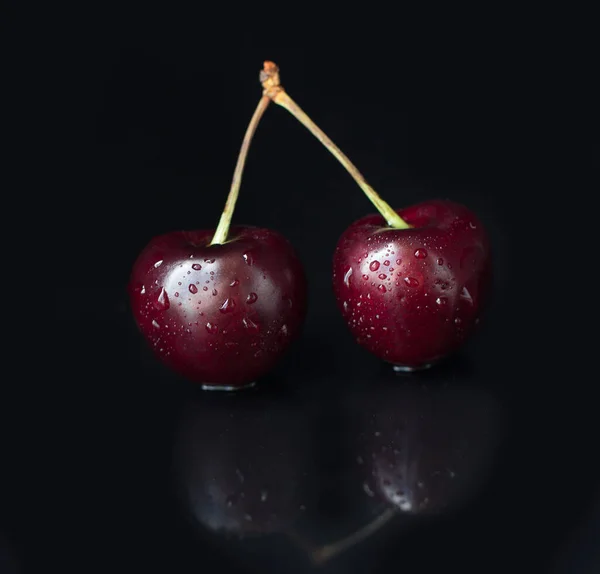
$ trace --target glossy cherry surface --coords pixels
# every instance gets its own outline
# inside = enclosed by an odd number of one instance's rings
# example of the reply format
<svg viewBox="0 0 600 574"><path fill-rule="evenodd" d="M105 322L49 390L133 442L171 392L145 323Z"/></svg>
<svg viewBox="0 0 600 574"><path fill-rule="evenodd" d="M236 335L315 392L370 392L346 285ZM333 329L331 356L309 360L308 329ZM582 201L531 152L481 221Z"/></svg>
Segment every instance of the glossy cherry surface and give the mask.
<svg viewBox="0 0 600 574"><path fill-rule="evenodd" d="M369 215L353 223L342 235L335 250L333 265L333 286L338 305L347 324L359 344L381 359L404 368L423 368L455 351L463 344L478 322L489 292L491 275L490 245L483 225L471 211L458 203L434 199L396 211L412 227L404 230L389 228L381 215Z"/></svg>
<svg viewBox="0 0 600 574"><path fill-rule="evenodd" d="M231 241L209 246L214 230L173 232L153 238L134 263L129 285L130 301L136 322L156 354L163 362L186 378L210 387L239 387L254 382L273 368L302 326L306 307L306 282L302 266L289 242L275 231L252 227L233 227L230 232Z"/></svg>

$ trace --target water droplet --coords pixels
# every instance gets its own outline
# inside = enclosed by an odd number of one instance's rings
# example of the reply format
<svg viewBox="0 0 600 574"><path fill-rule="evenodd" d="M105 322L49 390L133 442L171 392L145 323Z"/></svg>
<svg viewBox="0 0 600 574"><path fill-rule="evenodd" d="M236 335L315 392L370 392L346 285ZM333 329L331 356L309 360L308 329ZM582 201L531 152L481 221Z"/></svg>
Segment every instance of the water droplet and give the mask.
<svg viewBox="0 0 600 574"><path fill-rule="evenodd" d="M189 288L190 293L195 294L198 292L198 289L195 284L190 284L188 290Z"/></svg>
<svg viewBox="0 0 600 574"><path fill-rule="evenodd" d="M154 321L153 319L152 324L155 328L160 328L160 327L159 323L155 320Z"/></svg>
<svg viewBox="0 0 600 574"><path fill-rule="evenodd" d="M201 270L202 266L198 263L194 263L192 266L192 269L197 270L195 271Z"/></svg>
<svg viewBox="0 0 600 574"><path fill-rule="evenodd" d="M447 265L448 269L450 269L451 271L452 267L452 266L449 262Z"/></svg>
<svg viewBox="0 0 600 574"><path fill-rule="evenodd" d="M396 262L397 265L401 265L402 261L401 259L397 259Z"/></svg>
<svg viewBox="0 0 600 574"><path fill-rule="evenodd" d="M157 300L155 301L154 305L157 310L167 310L170 306L169 297L163 286Z"/></svg>
<svg viewBox="0 0 600 574"><path fill-rule="evenodd" d="M206 329L209 334L216 334L218 331L218 326L215 324L209 322L207 323L206 324Z"/></svg>
<svg viewBox="0 0 600 574"><path fill-rule="evenodd" d="M473 300L471 295L467 288L465 287L464 286L460 294L461 299L466 300L468 303L473 304Z"/></svg>
<svg viewBox="0 0 600 574"><path fill-rule="evenodd" d="M258 297L256 293L252 292L250 293L249 293L246 299L246 303L249 305L254 303L257 301Z"/></svg>
<svg viewBox="0 0 600 574"><path fill-rule="evenodd" d="M350 287L350 278L353 272L353 271L352 267L349 267L345 273L344 278L344 282L347 287Z"/></svg>
<svg viewBox="0 0 600 574"><path fill-rule="evenodd" d="M213 289L212 294L214 296L218 295L218 291L215 289Z"/></svg>
<svg viewBox="0 0 600 574"><path fill-rule="evenodd" d="M412 277L405 277L404 280L404 282L410 287L416 288L419 284L419 282L416 278Z"/></svg>
<svg viewBox="0 0 600 574"><path fill-rule="evenodd" d="M288 328L286 324L284 324L281 328L279 334L280 332L280 335L285 337L286 336L288 335Z"/></svg>
<svg viewBox="0 0 600 574"><path fill-rule="evenodd" d="M142 286L140 293L143 294L145 294L146 290L145 291L145 286Z"/></svg>
<svg viewBox="0 0 600 574"><path fill-rule="evenodd" d="M443 258L438 258L437 260L437 264L441 266L444 262Z"/></svg>
<svg viewBox="0 0 600 574"><path fill-rule="evenodd" d="M384 263L385 266L389 266L390 265L390 261L389 260L385 260Z"/></svg>
<svg viewBox="0 0 600 574"><path fill-rule="evenodd" d="M387 292L387 288L382 284L381 283L378 287L378 290L382 292L382 293L386 293Z"/></svg>
<svg viewBox="0 0 600 574"><path fill-rule="evenodd" d="M348 302L346 301L344 301L343 304L343 308L344 312L347 312L349 308Z"/></svg>
<svg viewBox="0 0 600 574"><path fill-rule="evenodd" d="M378 270L380 266L380 265L379 261L372 261L370 265L369 264L369 269L374 272Z"/></svg>
<svg viewBox="0 0 600 574"><path fill-rule="evenodd" d="M456 317L454 320L454 322L456 325L460 325L462 323L462 319L460 317Z"/></svg>
<svg viewBox="0 0 600 574"><path fill-rule="evenodd" d="M469 225L471 229L475 229L477 228L476 225L471 222L469 222Z"/></svg>
<svg viewBox="0 0 600 574"><path fill-rule="evenodd" d="M423 259L427 257L427 251L421 247L414 252L414 256L418 259Z"/></svg>
<svg viewBox="0 0 600 574"><path fill-rule="evenodd" d="M446 297L438 297L435 302L436 302L437 305L443 306L447 305L448 300L447 299Z"/></svg>
<svg viewBox="0 0 600 574"><path fill-rule="evenodd" d="M380 280L385 280L387 277L387 275L382 273L383 274L379 274L379 276L378 276Z"/></svg>
<svg viewBox="0 0 600 574"><path fill-rule="evenodd" d="M252 319L246 317L241 320L244 326L244 327L250 330L258 332L260 329L259 325L255 323Z"/></svg>
<svg viewBox="0 0 600 574"><path fill-rule="evenodd" d="M369 276L367 274L363 274L362 276L363 280L368 280L369 278Z"/></svg>
<svg viewBox="0 0 600 574"><path fill-rule="evenodd" d="M239 280L235 279L230 283L230 287L234 287L239 285Z"/></svg>
<svg viewBox="0 0 600 574"><path fill-rule="evenodd" d="M228 313L233 311L236 305L234 299L232 298L227 298L223 303L219 309L220 313Z"/></svg>
<svg viewBox="0 0 600 574"><path fill-rule="evenodd" d="M214 263L215 261L214 257L213 259L206 258L205 260L204 258L204 261L210 264Z"/></svg>
<svg viewBox="0 0 600 574"><path fill-rule="evenodd" d="M203 291L207 291L208 289L208 287L204 286L203 289Z"/></svg>
<svg viewBox="0 0 600 574"><path fill-rule="evenodd" d="M155 269L156 268L157 268L161 266L163 262L163 260L160 260L158 261L154 264Z"/></svg>
<svg viewBox="0 0 600 574"><path fill-rule="evenodd" d="M246 264L247 264L250 266L252 266L254 262L254 258L252 252L248 251L244 253L243 254L243 258Z"/></svg>

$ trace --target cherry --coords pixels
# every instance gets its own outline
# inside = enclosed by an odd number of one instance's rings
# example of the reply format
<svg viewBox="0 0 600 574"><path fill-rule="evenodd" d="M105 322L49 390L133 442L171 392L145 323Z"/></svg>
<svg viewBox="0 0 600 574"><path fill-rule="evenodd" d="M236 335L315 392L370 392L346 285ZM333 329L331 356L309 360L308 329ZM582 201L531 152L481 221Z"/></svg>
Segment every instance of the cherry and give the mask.
<svg viewBox="0 0 600 574"><path fill-rule="evenodd" d="M491 273L489 244L481 223L465 206L448 201L425 201L397 212L413 227L403 230L391 229L380 215L371 215L354 222L342 235L334 252L333 285L338 306L357 342L378 357L395 365L398 371L426 367L459 348L478 322L488 291Z"/></svg>
<svg viewBox="0 0 600 574"><path fill-rule="evenodd" d="M489 240L483 225L467 207L450 201L432 200L394 211L373 189L354 165L288 95L280 84L277 65L265 61L262 79L265 94L295 116L338 160L352 176L380 213L369 215L351 224L341 236L335 249L333 261L333 289L342 315L359 344L381 359L393 364L398 372L426 368L460 348L477 325L488 297L491 281L491 260Z"/></svg>
<svg viewBox="0 0 600 574"><path fill-rule="evenodd" d="M230 227L248 148L259 121L271 100L263 95L247 129L233 177L231 188L217 230L174 231L153 238L143 250L134 263L128 287L133 314L139 328L158 358L175 371L190 380L202 384L203 388L232 390L250 385L271 370L300 331L306 311L306 281L302 266L290 243L280 234L272 230L246 226Z"/></svg>

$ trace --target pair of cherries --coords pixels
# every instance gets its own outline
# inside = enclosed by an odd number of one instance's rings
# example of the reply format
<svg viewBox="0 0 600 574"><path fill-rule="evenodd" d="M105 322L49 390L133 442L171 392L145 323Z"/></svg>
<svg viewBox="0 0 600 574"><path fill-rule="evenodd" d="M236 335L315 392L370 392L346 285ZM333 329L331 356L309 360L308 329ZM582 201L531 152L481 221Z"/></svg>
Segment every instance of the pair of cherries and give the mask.
<svg viewBox="0 0 600 574"><path fill-rule="evenodd" d="M248 149L259 121L271 101L284 107L311 131L347 170L379 211L352 223L340 238L333 256L333 287L338 306L357 343L401 372L422 369L457 350L476 326L490 286L491 270L489 242L482 224L468 208L450 201L432 200L394 211L368 184L353 164L292 100L280 84L278 67L266 61L260 77L264 93L247 129L233 177L232 186L217 230L176 231L153 238L135 261L129 286L130 300L136 323L160 360L186 378L202 384L205 389L237 389L253 383L270 371L300 332L306 312L306 279L303 267L289 241L273 230L248 226L230 226Z"/></svg>

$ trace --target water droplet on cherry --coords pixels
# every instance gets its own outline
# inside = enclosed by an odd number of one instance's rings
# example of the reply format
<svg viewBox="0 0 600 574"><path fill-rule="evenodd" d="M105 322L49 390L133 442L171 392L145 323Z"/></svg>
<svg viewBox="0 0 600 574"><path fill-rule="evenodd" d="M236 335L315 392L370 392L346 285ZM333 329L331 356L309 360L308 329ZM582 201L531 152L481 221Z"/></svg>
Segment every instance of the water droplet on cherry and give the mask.
<svg viewBox="0 0 600 574"><path fill-rule="evenodd" d="M374 272L375 271L376 271L379 269L380 265L379 261L372 261L370 265L369 264L369 269Z"/></svg>
<svg viewBox="0 0 600 574"><path fill-rule="evenodd" d="M441 266L444 262L443 258L438 258L437 260L437 264Z"/></svg>
<svg viewBox="0 0 600 574"><path fill-rule="evenodd" d="M352 267L349 267L346 271L344 277L344 282L347 287L350 287L350 278L353 272L353 271Z"/></svg>
<svg viewBox="0 0 600 574"><path fill-rule="evenodd" d="M367 274L363 274L362 276L363 280L368 280L369 278L369 276Z"/></svg>
<svg viewBox="0 0 600 574"><path fill-rule="evenodd" d="M157 261L154 265L155 268L159 268L162 265L163 261L164 260L161 260Z"/></svg>
<svg viewBox="0 0 600 574"><path fill-rule="evenodd" d="M389 266L390 265L390 261L389 260L385 260L384 263L385 266Z"/></svg>
<svg viewBox="0 0 600 574"><path fill-rule="evenodd" d="M209 334L216 334L218 331L218 327L216 324L208 322L207 324L206 322L206 329Z"/></svg>
<svg viewBox="0 0 600 574"><path fill-rule="evenodd" d="M240 283L238 279L235 279L230 283L230 287L234 287L238 285L240 284L238 283Z"/></svg>
<svg viewBox="0 0 600 574"><path fill-rule="evenodd" d="M198 263L194 263L192 266L192 269L197 270L195 271L201 270L202 266Z"/></svg>
<svg viewBox="0 0 600 574"><path fill-rule="evenodd" d="M204 261L210 264L214 263L215 261L214 257L213 259L206 258L205 260L204 258Z"/></svg>
<svg viewBox="0 0 600 574"><path fill-rule="evenodd" d="M198 292L198 289L195 284L190 284L188 290L189 288L190 293L195 294Z"/></svg>
<svg viewBox="0 0 600 574"><path fill-rule="evenodd" d="M242 319L242 322L245 328L249 330L258 332L260 329L259 325L257 324L249 318L246 317Z"/></svg>
<svg viewBox="0 0 600 574"><path fill-rule="evenodd" d="M404 281L409 287L414 287L412 288L418 287L419 283L419 282L416 278L412 277L406 277L405 276Z"/></svg>
<svg viewBox="0 0 600 574"><path fill-rule="evenodd" d="M383 274L379 274L378 278L381 280L385 280L387 277L387 275L382 273Z"/></svg>
<svg viewBox="0 0 600 574"><path fill-rule="evenodd" d="M252 292L250 293L249 293L246 299L246 303L250 305L256 302L258 298L257 294L253 292Z"/></svg>
<svg viewBox="0 0 600 574"><path fill-rule="evenodd" d="M155 301L154 305L157 310L167 310L170 306L169 297L163 286L157 300Z"/></svg>
<svg viewBox="0 0 600 574"><path fill-rule="evenodd" d="M254 262L254 258L252 252L248 251L244 253L243 254L243 258L246 264L250 266L252 266Z"/></svg>
<svg viewBox="0 0 600 574"><path fill-rule="evenodd" d="M441 306L445 306L446 305L448 301L446 297L438 297L435 302L439 305Z"/></svg>
<svg viewBox="0 0 600 574"><path fill-rule="evenodd" d="M423 259L427 257L427 251L421 247L414 252L414 256L418 259Z"/></svg>
<svg viewBox="0 0 600 574"><path fill-rule="evenodd" d="M233 311L236 305L234 299L232 298L227 298L223 303L219 309L220 312L224 313L228 313Z"/></svg>
<svg viewBox="0 0 600 574"><path fill-rule="evenodd" d="M382 292L382 293L386 293L387 292L387 288L382 284L381 283L378 287L378 290Z"/></svg>
<svg viewBox="0 0 600 574"><path fill-rule="evenodd" d="M155 328L160 328L160 327L159 323L155 320L154 321L153 319L152 324Z"/></svg>

